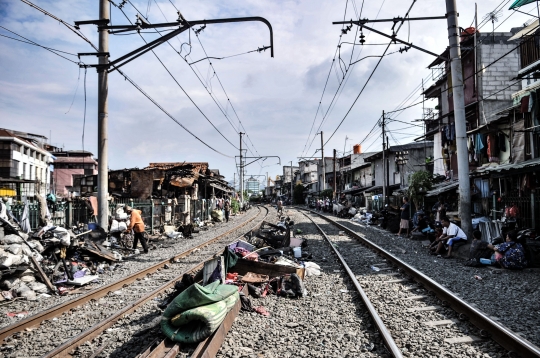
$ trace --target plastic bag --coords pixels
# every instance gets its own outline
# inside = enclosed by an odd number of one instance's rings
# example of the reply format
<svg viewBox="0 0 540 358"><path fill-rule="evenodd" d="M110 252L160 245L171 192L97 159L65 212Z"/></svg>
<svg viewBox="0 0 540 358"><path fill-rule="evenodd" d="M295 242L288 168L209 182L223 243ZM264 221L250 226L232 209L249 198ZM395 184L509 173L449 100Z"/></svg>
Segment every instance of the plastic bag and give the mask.
<svg viewBox="0 0 540 358"><path fill-rule="evenodd" d="M7 245L6 251L14 255L18 255L22 252L22 248L20 244L12 244L8 246Z"/></svg>
<svg viewBox="0 0 540 358"><path fill-rule="evenodd" d="M12 234L8 235L7 235L2 239L0 239L0 243L3 244L19 244L23 243L23 239L20 237L16 235Z"/></svg>

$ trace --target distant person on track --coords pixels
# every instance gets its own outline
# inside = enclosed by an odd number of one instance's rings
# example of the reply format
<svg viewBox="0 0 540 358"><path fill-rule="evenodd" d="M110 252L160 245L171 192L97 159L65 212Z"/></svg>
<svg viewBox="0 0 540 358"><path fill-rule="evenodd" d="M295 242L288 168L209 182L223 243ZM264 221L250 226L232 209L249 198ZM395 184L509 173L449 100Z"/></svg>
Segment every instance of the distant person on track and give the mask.
<svg viewBox="0 0 540 358"><path fill-rule="evenodd" d="M403 204L400 209L401 213L400 218L401 216L400 227L398 233L395 235L400 236L403 228L406 232L406 236L409 236L409 231L410 209L410 205L407 197L403 197Z"/></svg>
<svg viewBox="0 0 540 358"><path fill-rule="evenodd" d="M224 213L226 222L228 222L229 221L229 217L231 208L231 204L229 199L228 198L225 202L224 207Z"/></svg>
<svg viewBox="0 0 540 358"><path fill-rule="evenodd" d="M130 233L133 229L134 234L133 249L137 249L139 240L144 250L144 253L148 253L148 247L146 239L144 235L145 231L145 226L143 221L141 217L141 210L135 210L129 206L125 206L125 211L130 217L130 223L127 228L126 232Z"/></svg>
<svg viewBox="0 0 540 358"><path fill-rule="evenodd" d="M283 214L283 203L281 199L279 199L277 203L277 213L279 214Z"/></svg>

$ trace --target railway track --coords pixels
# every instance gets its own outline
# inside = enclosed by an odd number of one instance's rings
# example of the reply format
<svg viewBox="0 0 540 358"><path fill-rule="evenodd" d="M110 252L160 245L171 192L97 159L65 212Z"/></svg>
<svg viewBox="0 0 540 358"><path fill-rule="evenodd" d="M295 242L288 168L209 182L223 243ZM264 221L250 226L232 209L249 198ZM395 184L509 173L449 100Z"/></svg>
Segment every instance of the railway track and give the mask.
<svg viewBox="0 0 540 358"><path fill-rule="evenodd" d="M149 301L173 286L175 282L181 278L184 273L195 272L203 266L201 262L223 248L225 243L231 242L231 237L243 236L261 223L268 214L268 207L258 207L259 212L255 216L235 227L199 245L105 286L100 287L74 299L17 322L0 330L0 337L3 341L0 352L6 357L36 356L53 357L72 356L82 344L96 337L120 320L125 318ZM107 347L99 346L89 356ZM124 356L131 357L134 351ZM248 225L251 229L241 230ZM258 223L249 226L254 221Z"/></svg>
<svg viewBox="0 0 540 358"><path fill-rule="evenodd" d="M393 357L414 356L434 356L440 354L478 356L478 351L489 356L540 357L540 348L534 345L491 318L472 304L468 303L441 285L358 233L328 217L309 210L311 215L301 212L311 220L328 242L359 293L384 341L386 347ZM331 240L322 228L314 220L313 214L329 223L340 235Z"/></svg>

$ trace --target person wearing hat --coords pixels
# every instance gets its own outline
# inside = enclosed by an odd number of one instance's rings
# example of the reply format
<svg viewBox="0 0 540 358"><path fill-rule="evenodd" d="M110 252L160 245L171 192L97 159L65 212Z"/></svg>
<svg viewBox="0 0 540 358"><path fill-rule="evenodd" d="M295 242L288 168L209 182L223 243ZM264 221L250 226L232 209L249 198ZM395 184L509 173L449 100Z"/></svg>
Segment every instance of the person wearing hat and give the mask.
<svg viewBox="0 0 540 358"><path fill-rule="evenodd" d="M130 217L130 223L127 228L126 232L130 232L133 230L134 234L133 249L136 249L139 241L144 249L144 253L148 253L148 247L146 239L144 235L145 230L145 226L143 221L141 217L141 210L135 210L129 206L125 206L125 211Z"/></svg>

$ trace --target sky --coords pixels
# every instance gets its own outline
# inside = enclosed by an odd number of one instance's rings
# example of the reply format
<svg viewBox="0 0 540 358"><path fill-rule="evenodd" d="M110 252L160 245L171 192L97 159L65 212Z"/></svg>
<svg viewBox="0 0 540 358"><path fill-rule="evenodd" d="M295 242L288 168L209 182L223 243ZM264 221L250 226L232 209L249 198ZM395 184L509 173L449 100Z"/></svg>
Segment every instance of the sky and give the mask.
<svg viewBox="0 0 540 358"><path fill-rule="evenodd" d="M323 130L325 156L350 150L354 144L361 143L363 152L381 150L380 128L376 125L382 113L414 105L405 110L389 114L390 145L409 143L424 132L416 120L422 117L423 109L436 106L432 101L422 102L421 91L433 83L433 73L427 67L435 57L413 49L399 53L404 44L391 45L385 57L365 57L382 55L389 42L386 38L354 26L343 36L342 27L331 22L361 18L382 19L404 16L411 5L409 1L315 0L229 0L225 1L129 0L121 9L111 4L111 21L114 26L135 22L138 10L151 24L176 21L178 8L187 21L236 17L259 16L269 20L273 29L275 58L270 57L270 51L253 51L270 44L269 28L261 22L250 22L207 25L197 36L193 30L185 32L122 67L121 71L172 116L173 120L116 71L109 73L109 169L145 167L151 162L207 162L230 181L237 172L239 132L246 132L243 145L249 157L279 156L282 166L301 157L320 156L320 136L314 134ZM18 0L0 0L0 85L0 127L45 135L52 144L67 150L85 149L97 155L97 74L94 68L79 68L77 53L95 51L90 45L57 21ZM448 44L445 20L413 21L401 27L397 37L435 53L442 53ZM480 32L492 32L492 23L483 21L485 15L498 8L497 31L506 31L524 24L531 16L507 10L511 0L485 0L478 3L478 19ZM98 1L57 1L35 0L35 4L67 22L98 19ZM140 34L110 35L109 53L113 60L159 37L152 29ZM445 2L441 0L417 0L409 13L411 17L445 15ZM273 178L283 172L276 157L246 166L247 175L268 175ZM458 0L459 25L464 28L474 25L475 5L470 1ZM4 37L24 38L43 46L67 52L62 54L73 63L42 48ZM83 25L80 31L97 46L98 36L95 25ZM370 26L390 35L392 23L377 23ZM84 64L96 64L97 57L81 57ZM535 4L520 8L526 12L536 13ZM365 37L364 45L358 45L362 33Z"/></svg>

